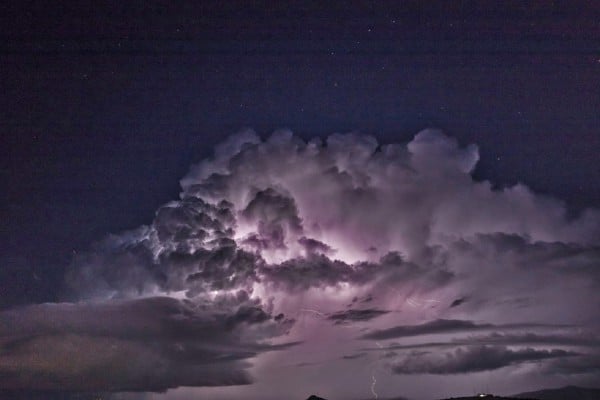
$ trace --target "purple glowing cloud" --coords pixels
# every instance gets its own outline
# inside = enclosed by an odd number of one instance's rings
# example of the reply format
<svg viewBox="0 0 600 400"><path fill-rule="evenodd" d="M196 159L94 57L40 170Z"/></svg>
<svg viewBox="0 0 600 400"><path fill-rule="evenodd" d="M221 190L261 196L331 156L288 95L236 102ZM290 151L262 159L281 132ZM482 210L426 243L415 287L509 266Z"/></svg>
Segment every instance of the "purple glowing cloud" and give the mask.
<svg viewBox="0 0 600 400"><path fill-rule="evenodd" d="M564 372L583 358L597 360L592 344L579 343L577 352L571 350L567 339L574 329L598 332L591 322L599 316L600 211L587 209L576 219L568 219L561 201L534 193L522 184L496 191L488 181L477 182L470 176L479 158L477 146L462 147L439 131L425 130L407 144L379 145L372 136L332 134L324 143L319 138L306 142L283 130L263 141L251 131L234 136L218 147L213 158L195 165L181 182L181 197L159 208L151 224L107 238L87 253L76 256L66 278L74 304L44 305L1 312L3 338L0 371L3 386L24 387L35 382L15 378L15 370L54 374L62 383L78 382L78 374L33 366L33 352L41 346L52 346L57 353L71 354L65 346L69 340L81 355L75 365L101 371L92 390L160 390L180 386L225 386L250 383L249 370L258 382L269 382L268 370L283 365L342 363L373 363L393 374L449 374L515 368L534 361L559 366L551 370ZM515 349L474 339L472 347L463 335L505 326L535 339L537 330L552 330L553 342L514 342ZM116 345L126 349L141 349L139 364L117 380L107 367L129 368L121 355L104 352L102 357L89 356L85 350ZM441 345L449 348L446 358L415 352L422 338L432 334L442 335ZM391 340L410 337L411 343L397 346L380 345L382 350L396 349L383 357L358 351L369 340ZM150 375L157 385L144 388L143 381ZM182 368L182 374L160 373L170 368ZM209 371L200 365L218 363L219 367ZM335 370L341 375L348 373L348 365ZM50 364L51 352L39 356ZM148 376L147 366L159 366ZM150 340L157 346L143 347ZM312 319L302 310L312 310Z"/></svg>

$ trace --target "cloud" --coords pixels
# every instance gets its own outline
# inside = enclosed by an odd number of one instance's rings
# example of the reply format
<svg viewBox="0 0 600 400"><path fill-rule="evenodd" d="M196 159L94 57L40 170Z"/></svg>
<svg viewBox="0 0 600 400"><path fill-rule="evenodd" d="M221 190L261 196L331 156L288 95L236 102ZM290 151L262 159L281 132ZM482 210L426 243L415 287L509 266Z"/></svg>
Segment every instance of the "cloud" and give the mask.
<svg viewBox="0 0 600 400"><path fill-rule="evenodd" d="M209 386L250 384L251 380L246 370L249 365L246 360L266 351L279 350L282 346L269 346L256 341L257 331L272 332L265 337L275 334L274 329L285 329L286 322L276 322L260 308L244 306L231 314L199 310L188 303L169 298L149 298L136 300L70 304L42 304L0 312L0 387L7 389L83 391L160 391L179 386Z"/></svg>
<svg viewBox="0 0 600 400"><path fill-rule="evenodd" d="M449 341L427 342L408 344L391 344L388 346L366 348L362 350L379 351L422 349L447 348L461 345L465 346L476 345L531 345L536 346L545 345L594 348L600 346L600 341L592 334L575 334L567 332L554 334L542 334L530 332L520 333L502 333L494 332L487 335L456 337Z"/></svg>
<svg viewBox="0 0 600 400"><path fill-rule="evenodd" d="M536 194L522 184L497 190L491 182L474 180L471 175L480 157L477 145L463 145L439 131L427 129L405 144L380 144L374 137L352 133L305 141L288 131L277 131L265 141L249 130L235 135L216 148L214 156L194 165L181 181L181 197L160 207L148 225L107 237L74 256L66 277L65 304L43 305L3 312L0 317L5 324L0 339L5 353L0 357L13 357L0 376L16 388L27 383L43 389L57 382L74 388L95 371L90 381L99 390L159 390L180 385L228 385L249 383L247 363L264 352L277 349L293 351L293 345L274 345L289 335L294 343L308 336L317 342L345 324L368 320L370 331L358 339L381 340L435 334L448 336L495 330L560 329L575 325L597 331L589 322L597 320L600 303L600 211L590 209L568 219L563 202ZM535 343L569 346L569 338L553 331L554 336L491 335L472 339L490 367L561 353L504 349L504 345ZM461 364L474 350L467 348L448 354L456 370L469 369ZM291 316L310 308L324 317L298 325ZM462 338L445 338L438 347L463 345ZM338 342L331 354L353 354ZM67 357L79 368L58 370ZM33 362L36 349L47 364ZM32 373L15 376L18 368ZM427 356L424 362L441 365ZM97 349L100 355L93 355L86 349ZM350 338L348 345L361 345Z"/></svg>
<svg viewBox="0 0 600 400"><path fill-rule="evenodd" d="M586 245L575 243L533 241L529 238L513 234L495 233L477 235L450 242L439 255L444 257L444 265L456 275L462 277L461 282L456 282L454 293L464 294L469 301L451 309L454 314L472 314L486 310L487 315L519 317L522 320L544 320L586 324L598 316L593 310L600 305L600 298L595 293L600 287L600 273L596 267L600 259L599 247L595 245ZM578 313L573 313L572 309L577 309Z"/></svg>
<svg viewBox="0 0 600 400"><path fill-rule="evenodd" d="M450 305L450 308L457 307L464 303L468 299L465 297L461 297L463 298L458 298L453 301Z"/></svg>
<svg viewBox="0 0 600 400"><path fill-rule="evenodd" d="M305 237L301 237L298 241L299 244L303 246L307 254L312 254L319 253L328 255L334 253L331 247L320 241L313 239Z"/></svg>
<svg viewBox="0 0 600 400"><path fill-rule="evenodd" d="M341 311L331 314L326 318L329 320L334 321L335 324L346 324L352 322L368 321L386 314L390 312L386 310L372 309L349 309L347 310Z"/></svg>
<svg viewBox="0 0 600 400"><path fill-rule="evenodd" d="M542 372L553 375L590 375L594 377L600 372L600 353L596 352L582 355L566 359L559 359L545 365Z"/></svg>
<svg viewBox="0 0 600 400"><path fill-rule="evenodd" d="M97 393L90 392L86 393L76 392L39 391L32 390L0 390L0 400L97 400L101 399L106 400L144 400L149 397L143 393L125 393L95 392Z"/></svg>
<svg viewBox="0 0 600 400"><path fill-rule="evenodd" d="M493 191L491 183L474 181L470 175L480 156L475 145L461 147L457 141L436 130L424 130L407 144L379 145L373 137L356 134L333 134L323 142L318 138L306 142L287 131L278 131L265 141L249 130L231 138L215 149L215 156L194 166L183 180L181 198L161 207L150 225L109 237L75 258L66 280L74 295L83 298L124 298L181 292L190 299L200 298L213 291L242 290L252 294L257 285L281 291L304 291L312 288L339 287L340 283L375 287L384 294L394 285L417 287L417 293L426 293L453 284L459 272L463 281L482 267L481 279L464 288L463 302L468 296L471 307L480 307L486 296L478 289L494 278L498 292L510 286L491 269L495 255L504 261L505 269L523 276L524 287L533 274L522 265L570 264L579 266L567 269L557 265L556 271L587 275L599 283L600 277L591 266L599 259L600 213L587 209L579 218L567 220L564 207L558 200L536 195L523 185ZM487 265L470 265L481 260Z"/></svg>
<svg viewBox="0 0 600 400"><path fill-rule="evenodd" d="M443 353L414 352L392 363L391 370L397 374L458 374L493 370L520 363L538 361L547 359L569 357L578 354L573 352L559 349L545 350L538 350L531 348L512 350L504 346L470 346Z"/></svg>
<svg viewBox="0 0 600 400"><path fill-rule="evenodd" d="M488 335L478 336L471 336L460 339L456 339L452 342L460 344L472 343L491 344L522 345L551 345L574 346L596 347L600 345L600 340L592 334L575 334L567 332L559 334L541 334L529 332L523 333L499 333L495 332Z"/></svg>
<svg viewBox="0 0 600 400"><path fill-rule="evenodd" d="M364 285L377 282L387 278L390 282L405 280L423 280L423 285L436 286L442 284L452 276L444 270L431 273L414 264L405 262L394 253L388 253L375 262L361 262L350 264L336 259L332 259L323 254L310 254L304 257L297 257L283 261L278 264L265 265L259 268L265 285L270 285L290 291L306 290L312 288L336 287L341 284Z"/></svg>
<svg viewBox="0 0 600 400"><path fill-rule="evenodd" d="M346 360L350 360L362 358L366 356L368 354L364 353L354 353L356 354L346 355L342 356L342 359Z"/></svg>
<svg viewBox="0 0 600 400"><path fill-rule="evenodd" d="M286 249L286 238L291 235L303 233L302 224L298 215L298 211L293 198L280 194L271 188L267 188L256 193L252 199L241 213L242 221L257 225L257 233L252 236L261 244L260 249L264 250L272 248L279 249ZM310 239L304 238L305 242Z"/></svg>
<svg viewBox="0 0 600 400"><path fill-rule="evenodd" d="M397 338L436 334L459 333L487 330L500 329L548 328L554 328L569 327L565 325L557 325L533 323L524 323L497 325L487 323L479 324L472 321L464 320L454 320L439 319L417 325L403 325L371 332L362 336L363 339L378 340L383 340Z"/></svg>
<svg viewBox="0 0 600 400"><path fill-rule="evenodd" d="M379 340L433 334L460 332L488 329L492 328L492 324L477 324L471 321L459 320L451 320L440 319L417 325L405 325L374 331L363 336L364 339Z"/></svg>

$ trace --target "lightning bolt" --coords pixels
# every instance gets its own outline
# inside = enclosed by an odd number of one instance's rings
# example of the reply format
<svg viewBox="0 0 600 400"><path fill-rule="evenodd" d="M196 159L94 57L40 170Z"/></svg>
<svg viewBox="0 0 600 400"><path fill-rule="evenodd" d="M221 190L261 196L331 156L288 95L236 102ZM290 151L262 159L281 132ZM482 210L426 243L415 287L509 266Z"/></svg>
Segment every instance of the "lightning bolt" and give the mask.
<svg viewBox="0 0 600 400"><path fill-rule="evenodd" d="M299 310L302 312L309 312L317 315L321 317L325 317L327 316L323 313L319 311L314 309L303 308Z"/></svg>
<svg viewBox="0 0 600 400"><path fill-rule="evenodd" d="M378 395L376 391L375 392L375 388L377 381L374 374L372 374L372 380L371 387L371 391L374 397L374 400L376 400L378 399Z"/></svg>
<svg viewBox="0 0 600 400"><path fill-rule="evenodd" d="M407 303L413 307L416 307L420 305L419 303L411 298L406 299Z"/></svg>
<svg viewBox="0 0 600 400"><path fill-rule="evenodd" d="M415 308L418 307L422 306L422 308L426 308L427 306L426 302L427 303L440 303L440 301L435 299L419 300L414 299L410 296L406 301L409 305Z"/></svg>

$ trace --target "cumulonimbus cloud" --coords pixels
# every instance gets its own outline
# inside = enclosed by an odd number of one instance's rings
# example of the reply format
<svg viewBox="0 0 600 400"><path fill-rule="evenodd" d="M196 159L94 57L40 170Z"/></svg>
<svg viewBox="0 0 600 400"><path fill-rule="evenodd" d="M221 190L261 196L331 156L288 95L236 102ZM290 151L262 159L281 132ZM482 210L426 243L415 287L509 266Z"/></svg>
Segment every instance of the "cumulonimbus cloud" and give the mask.
<svg viewBox="0 0 600 400"><path fill-rule="evenodd" d="M265 141L249 130L230 138L216 148L214 156L195 165L181 181L181 197L159 208L150 224L106 238L75 257L66 278L68 304L30 306L1 313L1 344L6 363L0 375L0 386L51 388L51 380L34 378L42 374L79 390L81 372L54 366L51 357L63 357L75 349L117 346L125 354L140 352L133 364L107 351L106 358L87 357L85 351L74 359L82 372L92 367L104 371L110 364L121 375L99 375L90 388L113 390L160 390L181 385L224 385L248 383L247 364L267 350L285 349L286 335L296 340L294 317L302 308L310 308L333 329L362 325L366 331L347 340L383 340L432 334L449 335L511 327L524 330L544 327L562 329L568 324L595 330L589 323L597 319L600 306L600 211L584 210L575 218L567 217L565 205L552 197L538 195L522 184L497 190L488 181L475 181L471 175L480 157L476 145L460 146L457 141L436 130L424 130L407 144L380 144L372 137L354 133L304 141L288 131L278 131ZM393 369L399 373L464 372L509 366L522 361L574 356L567 350L506 349L503 343L479 343L473 349L462 341L445 362L400 353ZM476 365L470 361L478 354L485 357L487 364ZM40 347L42 364L33 364L32 355ZM154 385L145 388L141 382L150 376ZM189 337L193 333L204 337L202 344ZM204 366L217 360L217 367L208 371ZM184 372L176 377L169 372L173 367ZM144 346L150 339L156 346Z"/></svg>

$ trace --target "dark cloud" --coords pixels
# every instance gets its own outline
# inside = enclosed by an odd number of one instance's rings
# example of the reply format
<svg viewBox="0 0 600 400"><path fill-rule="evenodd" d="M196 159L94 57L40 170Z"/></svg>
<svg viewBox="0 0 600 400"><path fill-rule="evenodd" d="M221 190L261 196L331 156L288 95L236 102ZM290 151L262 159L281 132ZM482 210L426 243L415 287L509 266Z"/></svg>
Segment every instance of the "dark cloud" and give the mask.
<svg viewBox="0 0 600 400"><path fill-rule="evenodd" d="M330 246L322 242L315 239L305 237L301 237L298 241L299 244L303 246L307 254L319 253L326 254L330 254L334 253Z"/></svg>
<svg viewBox="0 0 600 400"><path fill-rule="evenodd" d="M260 271L265 279L265 283L291 291L305 290L312 287L322 288L327 287L334 287L344 283L355 285L363 285L371 283L380 282L383 290L387 290L386 286L397 282L410 281L418 282L425 288L431 289L445 285L452 279L453 274L445 269L429 271L415 264L403 261L397 252L390 252L380 258L378 262L359 262L350 264L337 259L333 259L323 254L310 254L305 257L298 257L284 261L278 264L264 265ZM362 301L366 302L370 301L368 296Z"/></svg>
<svg viewBox="0 0 600 400"><path fill-rule="evenodd" d="M342 356L342 359L346 360L350 360L362 358L366 356L366 353L355 353L357 354L346 355Z"/></svg>
<svg viewBox="0 0 600 400"><path fill-rule="evenodd" d="M317 365L322 364L318 362L302 362L300 363L294 364L294 367L305 367Z"/></svg>
<svg viewBox="0 0 600 400"><path fill-rule="evenodd" d="M359 303L368 303L372 301L373 301L374 297L370 294L368 295L367 295L362 298L356 297L356 296L352 298L352 301L346 306L348 307L352 307L354 304Z"/></svg>
<svg viewBox="0 0 600 400"><path fill-rule="evenodd" d="M170 275L176 277L181 274L186 274L185 282L175 281L165 289L172 291L187 290L190 297L207 291L222 290L228 290L238 288L249 288L252 282L258 282L256 267L261 263L256 255L235 247L235 243L226 245L222 245L212 250L198 250L191 254L171 253L168 257L164 257L163 265L171 271Z"/></svg>
<svg viewBox="0 0 600 400"><path fill-rule="evenodd" d="M230 203L222 200L216 204L210 204L201 199L188 197L182 200L169 203L158 210L152 225L118 235L112 235L95 245L91 251L79 254L75 257L67 275L67 284L76 295L87 298L125 298L151 294L158 292L188 291L192 296L205 291L236 288L248 288L256 279L256 267L262 262L259 256L240 249L232 238L235 222Z"/></svg>
<svg viewBox="0 0 600 400"><path fill-rule="evenodd" d="M478 234L469 239L456 244L453 250L460 250L464 252L480 251L484 249L494 254L503 255L504 260L509 257L515 260L516 266L522 269L547 268L551 266L553 272L564 274L587 272L597 279L600 278L593 269L600 256L600 248L596 245L556 241L549 242L545 241L535 241L526 236L497 232L499 233ZM586 238L591 241L596 238Z"/></svg>
<svg viewBox="0 0 600 400"><path fill-rule="evenodd" d="M256 193L254 197L248 204L241 214L245 220L257 224L257 234L251 243L259 244L261 250L272 248L279 249L287 247L286 243L286 239L289 233L296 234L301 234L303 230L301 220L298 216L298 210L293 198L284 195L277 192L272 188L267 188Z"/></svg>
<svg viewBox="0 0 600 400"><path fill-rule="evenodd" d="M0 390L0 400L145 400L148 396L142 393L126 393L118 394L106 392L91 392L81 393L49 391L17 390Z"/></svg>
<svg viewBox="0 0 600 400"><path fill-rule="evenodd" d="M581 355L577 357L573 357L566 359L559 359L546 364L543 369L543 372L551 374L568 375L587 375L596 376L600 371L600 353L596 352L594 353Z"/></svg>
<svg viewBox="0 0 600 400"><path fill-rule="evenodd" d="M466 297L462 297L462 298L455 299L450 305L450 308L453 308L458 306L464 303L467 299Z"/></svg>
<svg viewBox="0 0 600 400"><path fill-rule="evenodd" d="M228 229L234 221L234 217L227 203L222 203L216 206L209 204L198 198L188 198L180 202L173 202L158 209L155 217L154 224L159 240L164 241L171 239L175 242L183 244L187 241L195 240L201 243L209 236L208 232L213 231L217 231L225 235L229 233Z"/></svg>
<svg viewBox="0 0 600 400"><path fill-rule="evenodd" d="M434 334L438 334L464 332L499 329L517 329L536 328L569 327L564 325L539 324L533 323L511 324L498 325L488 324L479 324L472 321L464 320L456 320L439 319L417 325L403 325L381 330L377 330L362 336L363 339L380 340Z"/></svg>
<svg viewBox="0 0 600 400"><path fill-rule="evenodd" d="M350 265L338 260L332 260L323 255L311 255L308 257L300 257L284 261L278 265L273 265L265 266L261 271L266 278L268 283L277 287L292 291L297 290L305 290L312 287L319 287L334 286L343 282L348 282L358 279L358 274Z"/></svg>
<svg viewBox="0 0 600 400"><path fill-rule="evenodd" d="M348 310L340 311L329 315L327 319L332 321L336 324L344 324L352 322L368 321L386 314L390 312L386 310L372 309L350 309Z"/></svg>
<svg viewBox="0 0 600 400"><path fill-rule="evenodd" d="M571 333L553 334L523 333L510 334L494 332L488 335L474 336L470 336L459 338L455 338L449 341L437 342L429 342L409 344L393 344L383 347L374 347L362 350L381 351L417 349L427 349L455 347L461 345L467 346L474 345L526 345L539 346L544 345L585 347L592 348L600 346L600 340L593 335L589 334L584 335L580 334L575 335Z"/></svg>
<svg viewBox="0 0 600 400"><path fill-rule="evenodd" d="M247 360L265 351L282 349L286 346L270 346L256 342L256 331L263 329L262 337L272 336L277 329L285 329L286 322L276 322L265 312L257 307L241 307L231 314L202 311L190 304L170 298L150 298L137 300L102 303L62 304L44 304L0 312L0 387L9 389L88 391L160 391L179 386L212 386L250 384L251 380L246 371L248 364Z"/></svg>
<svg viewBox="0 0 600 400"><path fill-rule="evenodd" d="M529 392L520 393L511 395L510 398L523 399L557 400L569 400L573 399L582 400L594 400L600 398L600 389L596 388L587 388L570 385L552 389L546 389Z"/></svg>
<svg viewBox="0 0 600 400"><path fill-rule="evenodd" d="M365 303L370 302L373 300L373 296L369 294L370 295L365 296L364 298L360 300L361 303Z"/></svg>
<svg viewBox="0 0 600 400"><path fill-rule="evenodd" d="M398 353L395 351L385 351L381 358L391 358L395 357L400 353Z"/></svg>
<svg viewBox="0 0 600 400"><path fill-rule="evenodd" d="M559 349L547 350L538 350L531 348L512 350L504 346L471 346L463 348L458 348L453 351L438 353L423 352L411 353L392 363L391 370L397 374L457 374L493 370L512 365L528 362L557 358L570 357L578 354L573 352Z"/></svg>
<svg viewBox="0 0 600 400"><path fill-rule="evenodd" d="M364 339L379 340L424 335L430 334L449 333L488 329L494 326L490 324L477 324L471 321L461 320L453 320L439 319L433 321L424 323L419 325L404 325L386 329L374 331L363 336Z"/></svg>
<svg viewBox="0 0 600 400"><path fill-rule="evenodd" d="M600 340L596 335L588 334L575 334L568 332L560 334L519 333L499 333L495 332L489 335L479 336L472 336L465 338L453 340L453 343L462 344L472 343L487 344L525 345L552 345L573 346L596 347L600 346Z"/></svg>

